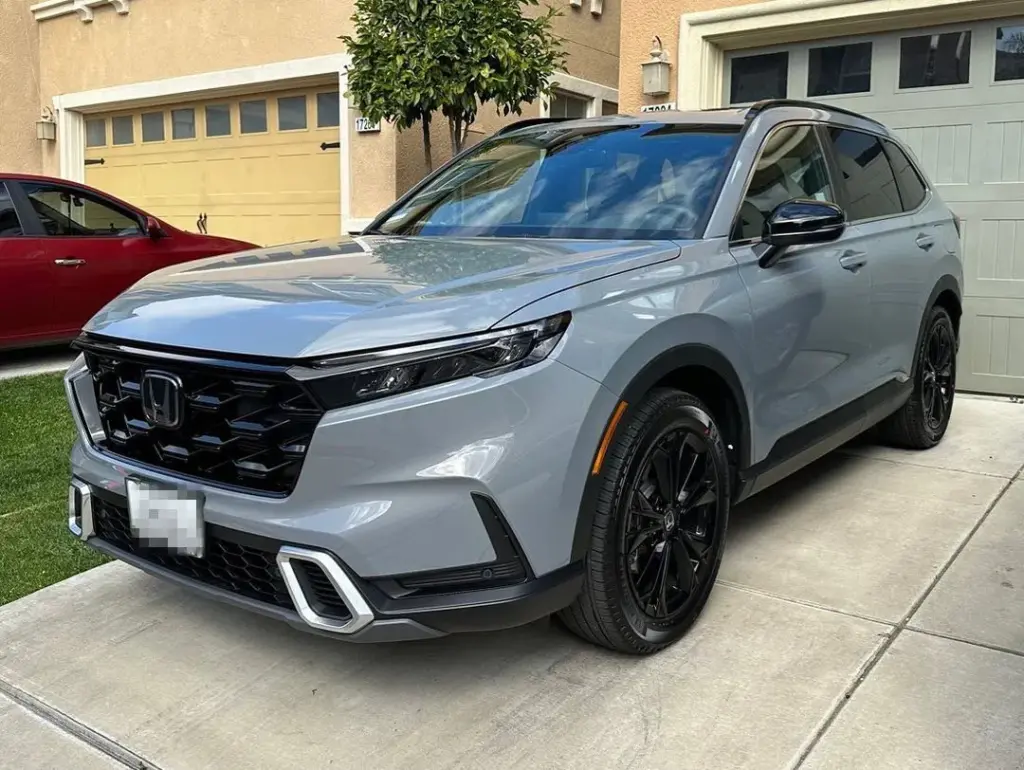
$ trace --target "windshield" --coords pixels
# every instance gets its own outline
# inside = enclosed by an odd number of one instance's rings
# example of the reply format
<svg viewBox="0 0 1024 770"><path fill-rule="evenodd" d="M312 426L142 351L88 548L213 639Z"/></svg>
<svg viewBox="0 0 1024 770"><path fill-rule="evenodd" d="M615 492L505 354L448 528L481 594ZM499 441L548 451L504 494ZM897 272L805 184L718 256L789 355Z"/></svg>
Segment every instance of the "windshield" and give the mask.
<svg viewBox="0 0 1024 770"><path fill-rule="evenodd" d="M551 237L593 239L683 239L696 237L696 228L710 205L739 133L738 126L717 127L645 123L581 128L557 126L500 137L482 143L403 203L375 230L390 234L429 236L449 235L473 237Z"/></svg>

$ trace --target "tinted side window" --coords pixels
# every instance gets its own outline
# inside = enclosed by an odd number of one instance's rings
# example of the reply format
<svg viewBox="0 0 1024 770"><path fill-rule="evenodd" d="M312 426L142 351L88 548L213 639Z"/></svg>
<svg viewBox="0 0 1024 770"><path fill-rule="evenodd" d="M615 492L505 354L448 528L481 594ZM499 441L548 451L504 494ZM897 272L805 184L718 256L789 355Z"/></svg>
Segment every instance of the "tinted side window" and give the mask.
<svg viewBox="0 0 1024 770"><path fill-rule="evenodd" d="M12 200L5 184L0 181L0 238L19 236L23 234L22 228Z"/></svg>
<svg viewBox="0 0 1024 770"><path fill-rule="evenodd" d="M139 235L142 231L138 220L132 215L73 188L44 184L23 184L22 187L47 234L53 236L126 236Z"/></svg>
<svg viewBox="0 0 1024 770"><path fill-rule="evenodd" d="M904 211L912 211L922 204L926 195L926 186L911 161L900 147L889 141L884 141L886 151L894 171Z"/></svg>
<svg viewBox="0 0 1024 770"><path fill-rule="evenodd" d="M872 135L847 129L829 128L829 135L847 194L847 215L850 222L902 213L903 209L894 173L879 139Z"/></svg>
<svg viewBox="0 0 1024 770"><path fill-rule="evenodd" d="M762 236L764 224L774 208L790 199L803 198L834 202L835 198L829 179L825 159L814 128L808 125L782 127L770 135L763 147L753 175L739 210L733 233L733 240L755 239Z"/></svg>

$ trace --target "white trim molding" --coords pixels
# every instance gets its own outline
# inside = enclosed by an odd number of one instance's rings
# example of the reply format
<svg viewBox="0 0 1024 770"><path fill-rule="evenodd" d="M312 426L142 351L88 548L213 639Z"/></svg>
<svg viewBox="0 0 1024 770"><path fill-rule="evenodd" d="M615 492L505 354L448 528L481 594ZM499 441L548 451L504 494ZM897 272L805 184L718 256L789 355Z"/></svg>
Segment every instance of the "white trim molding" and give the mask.
<svg viewBox="0 0 1024 770"><path fill-rule="evenodd" d="M551 77L550 85L556 89L588 100L587 117L595 117L602 115L602 101L618 103L619 93L617 89L573 76L562 72L557 72ZM550 99L546 96L541 98L540 109L540 117L550 117Z"/></svg>
<svg viewBox="0 0 1024 770"><path fill-rule="evenodd" d="M981 18L1020 14L1019 2L1013 0L771 0L721 9L685 14L680 17L679 49L677 59L677 102L680 110L721 107L724 94L724 58L727 50L802 40L892 30L895 14L904 17L906 27L930 26L960 20L959 16L985 12Z"/></svg>
<svg viewBox="0 0 1024 770"><path fill-rule="evenodd" d="M30 10L37 22L66 15L77 14L83 23L88 23L94 20L93 8L111 4L119 15L127 15L130 11L130 0L43 0L30 6Z"/></svg>
<svg viewBox="0 0 1024 770"><path fill-rule="evenodd" d="M329 55L129 84L61 95L53 98L53 106L57 115L58 147L61 177L84 183L85 169L85 115L94 112L155 102L212 97L219 93L242 92L249 88L257 89L276 83L320 76L336 76L341 96L339 121L340 147L339 157L341 233L349 230L362 221L352 219L352 195L350 149L350 108L345 93L347 89L347 69L350 63L350 55L342 53Z"/></svg>

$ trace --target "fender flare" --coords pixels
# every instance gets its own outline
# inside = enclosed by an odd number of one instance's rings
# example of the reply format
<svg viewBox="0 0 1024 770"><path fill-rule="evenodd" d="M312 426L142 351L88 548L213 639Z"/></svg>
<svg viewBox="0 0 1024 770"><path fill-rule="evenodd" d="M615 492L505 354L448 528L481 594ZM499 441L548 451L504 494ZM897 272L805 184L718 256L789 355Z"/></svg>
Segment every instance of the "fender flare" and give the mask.
<svg viewBox="0 0 1024 770"><path fill-rule="evenodd" d="M624 401L629 405L622 417L628 417L633 406L662 379L677 369L688 366L701 366L714 372L726 383L732 397L738 408L740 437L737 455L739 467L746 468L750 463L750 453L752 448L750 418L747 400L738 374L726 357L716 350L706 345L695 343L687 343L662 352L635 374L622 391L613 409L605 418L602 424L607 427L619 402ZM590 474L588 466L588 473L580 503L572 546L571 563L584 559L589 548L591 532L602 476ZM615 430L619 430L621 419Z"/></svg>

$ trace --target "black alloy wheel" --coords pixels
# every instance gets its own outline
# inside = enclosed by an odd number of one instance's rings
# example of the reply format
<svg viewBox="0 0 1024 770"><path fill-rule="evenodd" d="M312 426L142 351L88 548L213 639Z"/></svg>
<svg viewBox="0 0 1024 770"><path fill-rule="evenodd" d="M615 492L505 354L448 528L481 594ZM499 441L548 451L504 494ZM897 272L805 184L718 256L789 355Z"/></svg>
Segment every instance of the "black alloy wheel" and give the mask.
<svg viewBox="0 0 1024 770"><path fill-rule="evenodd" d="M709 410L696 398L679 390L658 388L628 409L616 429L598 476L593 479L595 507L580 514L592 518L583 589L573 604L558 615L564 625L585 639L614 650L634 654L649 654L664 648L683 635L700 614L712 590L722 557L730 507L730 468L723 439Z"/></svg>
<svg viewBox="0 0 1024 770"><path fill-rule="evenodd" d="M621 569L638 608L654 623L671 623L687 611L711 576L714 565L713 547L717 526L715 509L720 491L705 435L687 427L677 427L662 434L651 447L632 483L622 526L620 543Z"/></svg>
<svg viewBox="0 0 1024 770"><path fill-rule="evenodd" d="M889 444L906 449L928 449L939 443L945 434L951 417L955 395L956 373L957 332L949 313L942 306L935 306L929 311L917 353L911 395L903 406L879 425L879 436Z"/></svg>

